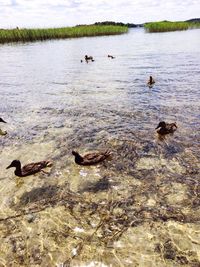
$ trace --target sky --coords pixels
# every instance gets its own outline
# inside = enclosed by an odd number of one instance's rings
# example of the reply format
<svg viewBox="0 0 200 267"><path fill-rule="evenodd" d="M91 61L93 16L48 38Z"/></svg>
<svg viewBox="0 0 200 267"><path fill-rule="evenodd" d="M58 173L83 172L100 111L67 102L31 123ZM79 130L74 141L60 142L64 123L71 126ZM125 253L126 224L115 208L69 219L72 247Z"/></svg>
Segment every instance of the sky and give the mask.
<svg viewBox="0 0 200 267"><path fill-rule="evenodd" d="M0 28L27 27L52 27L73 26L79 24L90 24L96 22L107 21L107 20L111 21L129 23L142 23L151 21L168 20L174 21L200 17L200 0L0 0Z"/></svg>

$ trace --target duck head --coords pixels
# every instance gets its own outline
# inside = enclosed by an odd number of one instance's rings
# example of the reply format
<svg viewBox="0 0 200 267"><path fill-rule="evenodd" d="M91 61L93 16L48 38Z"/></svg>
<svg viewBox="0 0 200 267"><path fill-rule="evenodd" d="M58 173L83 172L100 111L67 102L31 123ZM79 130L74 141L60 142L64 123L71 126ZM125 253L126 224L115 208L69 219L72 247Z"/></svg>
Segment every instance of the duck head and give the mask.
<svg viewBox="0 0 200 267"><path fill-rule="evenodd" d="M12 167L19 168L21 168L21 164L19 160L13 160L12 163L5 169L8 169Z"/></svg>
<svg viewBox="0 0 200 267"><path fill-rule="evenodd" d="M5 121L1 118L0 117L0 122L6 123L6 121Z"/></svg>
<svg viewBox="0 0 200 267"><path fill-rule="evenodd" d="M72 151L72 153L75 157L75 162L79 163L83 161L83 157L77 152L76 151Z"/></svg>
<svg viewBox="0 0 200 267"><path fill-rule="evenodd" d="M73 150L72 153L75 157L78 156L80 156L79 153Z"/></svg>
<svg viewBox="0 0 200 267"><path fill-rule="evenodd" d="M165 128L166 127L166 123L164 121L160 121L162 122L159 122L158 126L154 129L162 128Z"/></svg>

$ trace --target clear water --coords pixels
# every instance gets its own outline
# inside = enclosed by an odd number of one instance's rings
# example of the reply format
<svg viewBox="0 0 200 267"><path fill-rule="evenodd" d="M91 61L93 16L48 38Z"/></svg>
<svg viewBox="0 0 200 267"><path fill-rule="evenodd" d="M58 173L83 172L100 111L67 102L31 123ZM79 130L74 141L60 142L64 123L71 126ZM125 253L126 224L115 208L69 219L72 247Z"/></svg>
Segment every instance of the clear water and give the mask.
<svg viewBox="0 0 200 267"><path fill-rule="evenodd" d="M141 29L134 29L123 35L4 45L0 45L0 93L1 97L0 116L9 123L0 125L2 130L9 133L5 136L0 136L0 160L1 164L0 177L0 229L1 235L0 266L163 266L200 266L200 228L199 224L200 212L199 206L200 182L199 176L200 158L199 150L200 146L200 30L176 32L148 34ZM5 170L13 159L20 159L23 164L50 158L54 163L53 167L47 170L48 174L41 173L21 179L14 176L13 169ZM73 148L83 153L93 150L110 149L113 153L111 159L96 166L82 167L75 164L71 152ZM160 120L171 122L177 121L178 131L162 140L155 134L155 128ZM157 82L151 90L145 85L151 74ZM80 63L85 54L92 55L96 62ZM108 53L117 57L113 60L108 58Z"/></svg>

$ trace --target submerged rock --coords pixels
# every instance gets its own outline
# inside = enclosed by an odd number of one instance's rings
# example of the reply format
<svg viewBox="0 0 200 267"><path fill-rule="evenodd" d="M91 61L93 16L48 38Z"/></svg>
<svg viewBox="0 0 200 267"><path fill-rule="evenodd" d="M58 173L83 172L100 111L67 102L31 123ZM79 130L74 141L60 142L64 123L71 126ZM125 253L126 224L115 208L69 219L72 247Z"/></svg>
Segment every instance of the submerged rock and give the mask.
<svg viewBox="0 0 200 267"><path fill-rule="evenodd" d="M26 214L26 219L28 223L32 223L36 218L36 215L32 214L28 214L27 216Z"/></svg>

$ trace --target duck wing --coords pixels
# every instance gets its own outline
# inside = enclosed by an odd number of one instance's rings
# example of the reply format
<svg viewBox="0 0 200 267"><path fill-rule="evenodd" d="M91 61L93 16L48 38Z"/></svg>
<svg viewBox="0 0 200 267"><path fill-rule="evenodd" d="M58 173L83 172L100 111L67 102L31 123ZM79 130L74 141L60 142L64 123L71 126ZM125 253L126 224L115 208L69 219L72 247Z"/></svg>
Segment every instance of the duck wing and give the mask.
<svg viewBox="0 0 200 267"><path fill-rule="evenodd" d="M82 164L83 163L85 165L89 165L98 163L106 159L110 154L110 152L108 151L104 152L99 152L89 153L85 155L84 155Z"/></svg>
<svg viewBox="0 0 200 267"><path fill-rule="evenodd" d="M42 169L50 165L50 161L39 161L41 162L32 163L28 164L24 166L23 165L22 171L22 175L24 176L36 173L40 171Z"/></svg>

